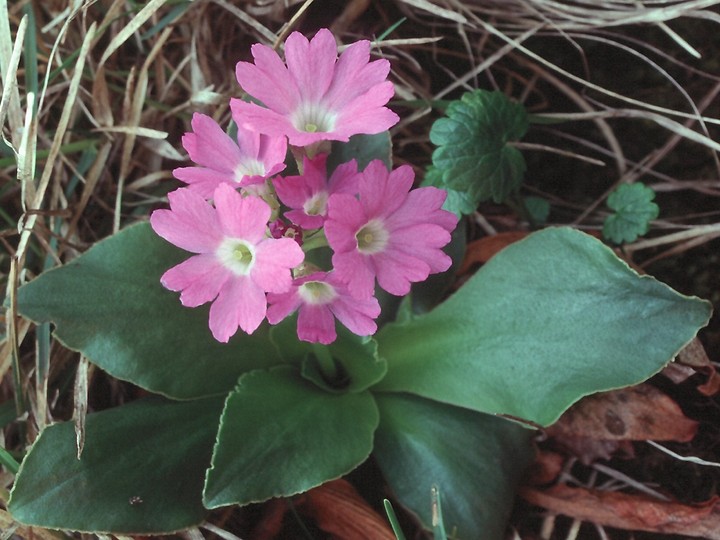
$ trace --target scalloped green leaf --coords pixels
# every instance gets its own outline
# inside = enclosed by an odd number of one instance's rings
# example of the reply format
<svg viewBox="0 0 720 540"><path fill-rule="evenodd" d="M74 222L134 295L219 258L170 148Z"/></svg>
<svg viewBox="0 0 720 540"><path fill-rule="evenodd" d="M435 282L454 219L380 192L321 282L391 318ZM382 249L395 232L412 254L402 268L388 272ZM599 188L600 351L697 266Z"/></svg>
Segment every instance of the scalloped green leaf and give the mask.
<svg viewBox="0 0 720 540"><path fill-rule="evenodd" d="M86 419L85 446L81 458L77 459L76 438L73 422L58 423L48 427L40 435L23 461L12 490L9 506L13 518L25 524L49 528L122 534L152 534L169 533L201 523L206 515L201 499L203 480L209 464L223 402L218 398L180 402L174 402L159 398L149 398L112 409L88 415Z"/></svg>
<svg viewBox="0 0 720 540"><path fill-rule="evenodd" d="M451 103L446 112L446 117L438 119L433 125L430 132L430 141L438 147L432 154L433 165L442 173L443 182L450 188L469 195L475 203L490 199L499 203L505 200L522 182L526 166L522 154L508 143L522 138L528 129L528 120L526 110L500 92L490 92L482 90L464 93L461 99Z"/></svg>
<svg viewBox="0 0 720 540"><path fill-rule="evenodd" d="M147 222L129 227L102 241L65 266L48 271L18 290L19 313L35 322L54 322L55 337L69 348L81 352L95 364L116 378L128 381L148 390L178 399L187 399L227 393L234 388L238 377L244 372L277 364L282 361L269 340L266 324L251 336L240 332L225 345L214 340L208 328L208 305L190 309L182 306L177 293L166 290L160 284L160 275L190 255L156 236Z"/></svg>
<svg viewBox="0 0 720 540"><path fill-rule="evenodd" d="M431 165L427 169L421 186L432 186L444 189L447 193L446 199L442 207L443 209L454 213L458 216L471 214L476 210L478 202L468 192L458 191L449 187L444 181L442 171Z"/></svg>
<svg viewBox="0 0 720 540"><path fill-rule="evenodd" d="M639 276L602 243L588 235L569 228L554 228L537 232L503 250L478 271L460 290L431 312L403 324L389 324L376 336L380 353L388 362L388 373L372 391L406 392L482 412L506 414L543 425L552 424L568 407L585 395L635 384L655 374L683 348L708 321L712 310L708 302L682 295L649 276Z"/></svg>
<svg viewBox="0 0 720 540"><path fill-rule="evenodd" d="M650 221L657 218L659 214L659 208L657 204L652 202L655 197L655 191L639 182L632 184L622 184L608 196L607 205L616 212L606 217L603 227L603 236L616 243L629 242L635 241L638 237L647 233Z"/></svg>
<svg viewBox="0 0 720 540"><path fill-rule="evenodd" d="M204 490L205 506L212 508L233 504L244 504L300 493L350 472L368 457L373 448L373 435L379 423L379 414L373 396L368 392L339 394L327 392L301 377L297 369L289 366L280 366L267 371L255 371L242 376L236 389L228 397Z"/></svg>
<svg viewBox="0 0 720 540"><path fill-rule="evenodd" d="M418 516L427 529L432 527L431 490L433 485L437 485L442 495L444 525L447 531L454 531L457 538L481 538L485 540L502 540L515 496L515 489L533 454L531 443L533 432L506 420L464 409L442 404L407 394L378 394L377 401L381 416L373 454L397 498Z"/></svg>

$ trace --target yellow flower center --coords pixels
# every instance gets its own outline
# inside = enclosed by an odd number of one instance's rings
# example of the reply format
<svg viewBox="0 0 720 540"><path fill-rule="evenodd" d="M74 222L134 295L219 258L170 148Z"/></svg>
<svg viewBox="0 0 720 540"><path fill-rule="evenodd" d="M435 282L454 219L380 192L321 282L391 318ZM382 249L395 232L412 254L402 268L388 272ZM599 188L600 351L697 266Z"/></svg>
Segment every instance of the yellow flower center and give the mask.
<svg viewBox="0 0 720 540"><path fill-rule="evenodd" d="M254 246L244 240L235 238L225 238L217 249L216 254L219 261L227 268L237 275L248 275L254 266L255 260L255 251Z"/></svg>
<svg viewBox="0 0 720 540"><path fill-rule="evenodd" d="M387 245L389 238L389 234L380 220L375 219L370 221L357 232L355 236L357 244L358 251L363 254L369 255L383 251Z"/></svg>
<svg viewBox="0 0 720 540"><path fill-rule="evenodd" d="M299 286L298 293L305 303L313 305L322 305L330 302L337 297L337 293L331 285L327 283L319 281L309 281Z"/></svg>

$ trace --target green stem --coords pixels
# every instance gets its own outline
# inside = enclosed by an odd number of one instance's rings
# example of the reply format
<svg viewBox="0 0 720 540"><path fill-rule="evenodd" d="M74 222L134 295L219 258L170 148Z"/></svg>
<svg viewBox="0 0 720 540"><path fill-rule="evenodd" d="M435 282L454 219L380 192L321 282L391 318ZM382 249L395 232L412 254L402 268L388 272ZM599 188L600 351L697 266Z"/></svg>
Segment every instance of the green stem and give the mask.
<svg viewBox="0 0 720 540"><path fill-rule="evenodd" d="M0 447L0 462L7 470L13 474L17 474L20 465L8 451L2 447Z"/></svg>
<svg viewBox="0 0 720 540"><path fill-rule="evenodd" d="M315 343L311 346L317 362L318 367L324 379L329 383L336 380L338 376L338 369L335 360L330 353L329 349L325 346Z"/></svg>
<svg viewBox="0 0 720 540"><path fill-rule="evenodd" d="M303 249L306 253L315 249L323 247L327 247L329 245L323 229L319 229L318 231L308 236L303 238Z"/></svg>

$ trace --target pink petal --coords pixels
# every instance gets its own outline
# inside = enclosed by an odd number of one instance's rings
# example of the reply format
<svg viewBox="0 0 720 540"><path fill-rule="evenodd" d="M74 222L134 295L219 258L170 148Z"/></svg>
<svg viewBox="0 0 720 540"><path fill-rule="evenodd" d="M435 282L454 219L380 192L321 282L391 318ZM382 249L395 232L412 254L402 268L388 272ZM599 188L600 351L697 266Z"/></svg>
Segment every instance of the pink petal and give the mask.
<svg viewBox="0 0 720 540"><path fill-rule="evenodd" d="M267 297L269 305L267 311L267 318L269 323L274 325L279 323L296 310L303 303L297 292L297 287L293 286L290 290L284 293L269 293Z"/></svg>
<svg viewBox="0 0 720 540"><path fill-rule="evenodd" d="M183 137L183 145L188 152L192 161L202 166L225 172L232 172L241 158L239 148L233 141L211 117L200 113L194 113L191 123L194 133L186 133Z"/></svg>
<svg viewBox="0 0 720 540"><path fill-rule="evenodd" d="M238 327L249 334L253 333L264 319L266 311L266 298L264 292L246 277L235 276L233 279L229 279L210 308L209 321L210 330L217 341L226 343L236 332Z"/></svg>
<svg viewBox="0 0 720 540"><path fill-rule="evenodd" d="M314 194L321 190L326 189L326 174L325 172L326 154L322 154L313 160L304 157L303 175L274 178L273 183L278 196L283 203L287 206L295 209L302 208L306 201Z"/></svg>
<svg viewBox="0 0 720 540"><path fill-rule="evenodd" d="M430 186L413 189L409 194L404 205L387 218L387 226L391 229L410 227L422 222L435 224L450 232L455 229L458 219L453 213L441 209L447 195L446 191Z"/></svg>
<svg viewBox="0 0 720 540"><path fill-rule="evenodd" d="M425 223L419 220L418 222L399 229L391 230L390 243L394 248L403 249L410 253L425 246L429 248L436 249L442 248L450 242L451 238L451 234L445 229L432 223Z"/></svg>
<svg viewBox="0 0 720 540"><path fill-rule="evenodd" d="M324 215L308 215L305 211L305 204L315 196L322 192L327 196L328 189L327 185L326 164L327 154L321 154L311 160L306 157L304 159L303 174L298 176L291 176L273 179L273 184L280 200L292 210L284 215L294 223L306 229L312 229L322 227L324 220Z"/></svg>
<svg viewBox="0 0 720 540"><path fill-rule="evenodd" d="M248 103L231 97L230 105L234 115L237 115L242 118L241 124L244 128L273 136L287 136L291 133L299 133L292 124L287 116L270 109L262 107L254 103Z"/></svg>
<svg viewBox="0 0 720 540"><path fill-rule="evenodd" d="M293 32L287 39L285 45L285 56L289 72L295 81L304 102L318 102L328 89L333 79L334 68L337 57L337 47L335 39L330 31L326 29L320 29L310 42L299 32Z"/></svg>
<svg viewBox="0 0 720 540"><path fill-rule="evenodd" d="M280 293L288 291L292 284L290 269L299 265L304 259L304 253L295 240L288 238L279 239L266 239L258 244L255 251L256 261L252 271L252 278L257 285L267 292Z"/></svg>
<svg viewBox="0 0 720 540"><path fill-rule="evenodd" d="M388 60L383 60L376 66L384 68L384 75L381 71L368 73L369 77L365 76L363 70L368 67L370 56L370 41L362 40L348 46L340 56L335 66L333 80L325 95L323 102L329 107L335 110L339 110L348 102L378 83L385 80L389 72L390 66Z"/></svg>
<svg viewBox="0 0 720 540"><path fill-rule="evenodd" d="M373 296L374 292L375 276L375 267L371 258L362 255L356 251L351 251L344 253L335 253L332 258L332 262L334 268L333 272L341 282L346 283L348 290L353 297L358 298L367 298Z"/></svg>
<svg viewBox="0 0 720 540"><path fill-rule="evenodd" d="M239 62L236 66L236 77L243 90L268 107L283 114L288 114L296 108L300 98L300 93L286 66L275 51L269 47L259 44L254 44L251 49L255 63Z"/></svg>
<svg viewBox="0 0 720 540"><path fill-rule="evenodd" d="M357 196L358 192L359 177L357 165L357 161L354 159L351 161L338 165L332 173L328 183L328 191L330 194L335 193L345 193Z"/></svg>
<svg viewBox="0 0 720 540"><path fill-rule="evenodd" d="M170 202L170 210L163 209L154 211L150 218L150 222L153 229L157 234L174 245L191 252L198 253L206 253L214 251L222 240L222 235L215 210L205 200L202 196L187 189L180 189L168 194L168 198Z"/></svg>
<svg viewBox="0 0 720 540"><path fill-rule="evenodd" d="M226 184L221 184L214 193L215 204L222 231L225 236L242 239L254 244L260 242L265 236L265 231L271 212L269 205L259 198L252 196L243 197L236 191Z"/></svg>
<svg viewBox="0 0 720 540"><path fill-rule="evenodd" d="M340 296L330 305L330 309L340 322L351 331L357 335L366 336L374 334L377 330L377 325L374 319L378 317L381 310L378 300L374 297L359 299L351 299Z"/></svg>
<svg viewBox="0 0 720 540"><path fill-rule="evenodd" d="M189 307L196 307L212 300L217 296L220 290L232 274L218 262L214 254L201 254L192 257L166 271L161 278L162 285L172 291L182 291L180 299L183 305Z"/></svg>
<svg viewBox="0 0 720 540"><path fill-rule="evenodd" d="M411 283L423 281L429 276L431 269L427 263L411 255L406 254L396 250L387 250L372 256L375 264L377 281L380 287L386 291L394 295L403 296L409 293Z"/></svg>
<svg viewBox="0 0 720 540"><path fill-rule="evenodd" d="M310 305L304 304L299 309L297 330L299 339L309 342L318 342L326 345L331 343L336 340L335 320L330 310L327 305Z"/></svg>
<svg viewBox="0 0 720 540"><path fill-rule="evenodd" d="M216 188L222 183L227 183L231 185L235 185L234 176L228 173L222 173L211 169L200 167L181 167L173 170L173 176L178 179L188 184L188 188L206 199L211 199Z"/></svg>
<svg viewBox="0 0 720 540"><path fill-rule="evenodd" d="M403 204L414 181L414 173L410 165L403 165L389 173L382 160L372 160L363 172L359 182L360 200L366 213L369 218L390 216Z"/></svg>
<svg viewBox="0 0 720 540"><path fill-rule="evenodd" d="M338 128L334 133L334 140L346 140L347 137L360 133L365 134L377 134L386 131L399 122L399 117L396 113L385 107L376 107L366 106L362 103L358 103L358 108L346 109L343 110L337 120Z"/></svg>
<svg viewBox="0 0 720 540"><path fill-rule="evenodd" d="M342 99L336 98L333 104L328 103L329 99L325 102L327 106L342 113L348 120L352 120L352 115L360 113L366 108L371 111L384 107L394 95L394 86L392 82L385 80L385 77L375 81L370 84L370 81L361 74L358 74L357 82L354 83L353 90L342 95Z"/></svg>
<svg viewBox="0 0 720 540"><path fill-rule="evenodd" d="M282 171L285 167L285 160L287 152L287 139L284 135L280 136L260 135L260 144L258 154L258 159L265 165L266 173L265 177L270 177Z"/></svg>
<svg viewBox="0 0 720 540"><path fill-rule="evenodd" d="M324 217L319 215L311 216L307 215L303 210L290 210L283 215L294 224L305 230L317 229L323 226L325 219Z"/></svg>
<svg viewBox="0 0 720 540"><path fill-rule="evenodd" d="M328 211L325 223L325 232L329 245L336 253L357 250L357 241L354 235L369 221L362 205L354 196L341 193L331 195L328 200L327 207Z"/></svg>
<svg viewBox="0 0 720 540"><path fill-rule="evenodd" d="M341 133L337 131L325 132L318 131L313 133L300 131L293 126L287 133L289 144L299 147L304 147L321 141L330 140L330 141L334 140L342 142L348 142L351 135L344 132Z"/></svg>
<svg viewBox="0 0 720 540"><path fill-rule="evenodd" d="M258 132L248 129L244 126L242 117L237 117L233 114L233 119L237 126L237 143L242 152L243 158L252 158L257 159L259 155L260 145L260 140L261 136Z"/></svg>
<svg viewBox="0 0 720 540"><path fill-rule="evenodd" d="M245 120L243 117L239 116L233 110L233 118L237 125L237 138L242 157L239 163L244 163L249 160L256 161L262 163L264 169L264 173L260 178L266 178L276 173L285 168L284 162L287 154L287 138L284 136L276 136L266 135L254 130L250 129L244 124Z"/></svg>
<svg viewBox="0 0 720 540"><path fill-rule="evenodd" d="M242 117L242 125L247 129L273 136L287 136L289 144L300 147L309 145L324 140L338 140L346 142L350 136L346 134L337 134L333 132L302 132L296 129L290 120L290 112L261 107L254 103L248 103L231 97L230 106L234 113Z"/></svg>

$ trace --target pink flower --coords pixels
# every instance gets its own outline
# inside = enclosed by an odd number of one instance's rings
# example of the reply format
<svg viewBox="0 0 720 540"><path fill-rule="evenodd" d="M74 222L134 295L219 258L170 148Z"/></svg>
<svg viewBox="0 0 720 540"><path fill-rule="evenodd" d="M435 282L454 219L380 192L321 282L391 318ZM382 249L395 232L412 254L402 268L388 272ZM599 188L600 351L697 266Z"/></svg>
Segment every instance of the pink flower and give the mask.
<svg viewBox="0 0 720 540"><path fill-rule="evenodd" d="M182 139L182 144L189 154L192 161L201 166L176 168L173 173L176 178L188 184L188 187L207 199L211 198L215 188L224 183L236 187L262 183L264 179L278 173L284 169L287 146L286 137L274 137L257 133L243 127L237 116L233 114L233 118L238 127L236 144L211 117L198 113L194 113L191 124L194 131L185 134Z"/></svg>
<svg viewBox="0 0 720 540"><path fill-rule="evenodd" d="M268 322L275 325L299 308L297 332L299 338L304 341L326 344L332 343L336 339L335 318L357 335L365 336L374 334L377 329L374 319L380 314L380 306L376 298L372 297L357 299L352 297L343 283L339 281L334 273L318 272L295 280L291 289L285 293L268 295L269 307L267 313Z"/></svg>
<svg viewBox="0 0 720 540"><path fill-rule="evenodd" d="M150 222L156 233L174 245L197 254L162 274L161 283L168 289L181 292L180 300L184 306L193 307L212 301L209 316L209 327L216 340L226 342L239 328L251 334L265 318L267 304L265 292L281 293L286 291L293 285L290 269L300 264L304 258L302 250L293 239L267 239L265 232L271 211L267 203L255 197L243 197L227 184L220 184L214 193L215 208L200 195L188 189L180 189L169 194L170 210L157 210L151 215Z"/></svg>
<svg viewBox="0 0 720 540"><path fill-rule="evenodd" d="M255 63L239 62L236 67L237 80L243 89L253 97L263 103L265 107L235 99L231 99L231 107L235 114L242 117L245 128L272 135L286 135L293 146L305 146L324 140L348 141L350 136L358 133L373 134L385 131L398 122L399 117L385 106L394 93L393 84L386 80L390 67L389 61L383 59L369 62L370 42L364 40L352 44L338 57L335 39L328 29L320 29L311 41L295 31L287 39L285 45L286 66L274 50L264 45L256 44L251 48Z"/></svg>
<svg viewBox="0 0 720 540"><path fill-rule="evenodd" d="M411 283L425 280L429 274L448 270L452 260L440 249L450 242L450 232L456 227L457 219L455 215L441 209L446 196L445 191L432 187L423 187L410 191L415 176L410 166L404 165L389 173L380 159L369 164L362 174L359 183L359 199L347 194L333 194L328 201L328 216L325 223L325 232L329 245L334 251L332 262L339 279L346 283L351 294L360 298L372 297L376 277L380 287L393 295L404 295L409 292Z"/></svg>
<svg viewBox="0 0 720 540"><path fill-rule="evenodd" d="M299 176L277 177L273 179L273 184L280 201L292 209L284 215L294 223L305 229L316 229L322 227L327 211L327 198L334 193L340 193L357 194L358 177L357 170L357 164L355 160L339 165L328 180L326 169L327 154L320 154L314 159L304 158L303 174Z"/></svg>

